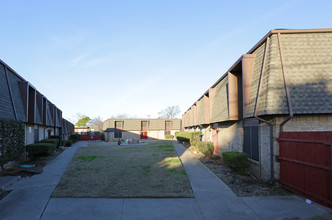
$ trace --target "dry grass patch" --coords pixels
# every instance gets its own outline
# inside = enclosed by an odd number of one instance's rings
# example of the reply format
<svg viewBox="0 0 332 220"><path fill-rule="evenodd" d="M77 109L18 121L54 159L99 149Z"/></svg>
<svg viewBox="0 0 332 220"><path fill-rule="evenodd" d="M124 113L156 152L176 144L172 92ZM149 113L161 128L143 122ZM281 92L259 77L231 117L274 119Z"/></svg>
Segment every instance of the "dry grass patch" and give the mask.
<svg viewBox="0 0 332 220"><path fill-rule="evenodd" d="M167 141L155 141L145 145L136 145L119 146L104 142L91 144L87 147L83 147L78 149L60 182L53 193L52 197L76 197L87 198L91 197L100 198L126 198L131 197L135 198L152 197L160 198L171 197L193 197L193 195L189 180L181 163L171 142Z"/></svg>

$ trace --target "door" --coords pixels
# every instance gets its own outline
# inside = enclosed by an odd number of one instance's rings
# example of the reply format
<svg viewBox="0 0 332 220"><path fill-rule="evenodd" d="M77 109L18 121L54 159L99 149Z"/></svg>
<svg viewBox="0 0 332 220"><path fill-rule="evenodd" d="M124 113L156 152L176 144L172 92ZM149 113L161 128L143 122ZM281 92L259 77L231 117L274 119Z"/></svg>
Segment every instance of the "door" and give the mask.
<svg viewBox="0 0 332 220"><path fill-rule="evenodd" d="M39 129L34 129L34 141L35 143L39 142Z"/></svg>
<svg viewBox="0 0 332 220"><path fill-rule="evenodd" d="M212 137L214 148L213 152L214 154L218 154L218 133L217 128L212 128Z"/></svg>
<svg viewBox="0 0 332 220"><path fill-rule="evenodd" d="M142 121L141 123L141 127L140 138L143 139L148 139L148 122L146 121Z"/></svg>

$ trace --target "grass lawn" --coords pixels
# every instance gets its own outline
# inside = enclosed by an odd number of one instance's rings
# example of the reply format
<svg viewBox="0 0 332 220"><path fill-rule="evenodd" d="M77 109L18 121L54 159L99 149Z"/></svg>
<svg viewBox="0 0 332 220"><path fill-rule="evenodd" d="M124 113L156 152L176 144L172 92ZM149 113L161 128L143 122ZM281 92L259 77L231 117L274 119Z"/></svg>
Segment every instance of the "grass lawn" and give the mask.
<svg viewBox="0 0 332 220"><path fill-rule="evenodd" d="M89 146L79 148L75 154L65 173L53 193L52 197L101 198L126 198L130 197L135 198L154 197L158 198L177 197L193 197L191 186L189 180L183 167L171 142L167 141L152 141L147 145L134 145L118 146L111 143L104 142L89 144Z"/></svg>

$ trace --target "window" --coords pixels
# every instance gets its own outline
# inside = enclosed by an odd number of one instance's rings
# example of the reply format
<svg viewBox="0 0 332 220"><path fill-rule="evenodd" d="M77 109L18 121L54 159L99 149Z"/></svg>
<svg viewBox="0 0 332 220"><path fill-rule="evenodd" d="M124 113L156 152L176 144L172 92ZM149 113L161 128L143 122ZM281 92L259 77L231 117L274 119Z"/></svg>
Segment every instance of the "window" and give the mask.
<svg viewBox="0 0 332 220"><path fill-rule="evenodd" d="M115 121L115 127L114 138L122 138L122 131L123 125L123 121Z"/></svg>
<svg viewBox="0 0 332 220"><path fill-rule="evenodd" d="M259 155L258 136L258 126L250 126L242 128L244 129L244 152L248 155L250 159L257 161L259 161Z"/></svg>
<svg viewBox="0 0 332 220"><path fill-rule="evenodd" d="M165 135L171 135L171 128L172 124L171 121L165 121Z"/></svg>

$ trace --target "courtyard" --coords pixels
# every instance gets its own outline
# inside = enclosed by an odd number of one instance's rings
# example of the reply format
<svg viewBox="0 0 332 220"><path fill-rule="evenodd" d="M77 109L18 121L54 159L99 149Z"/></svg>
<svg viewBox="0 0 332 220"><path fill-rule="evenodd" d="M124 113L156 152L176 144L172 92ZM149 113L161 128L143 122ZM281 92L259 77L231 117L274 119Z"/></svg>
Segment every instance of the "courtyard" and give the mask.
<svg viewBox="0 0 332 220"><path fill-rule="evenodd" d="M93 152L88 152L90 147L114 147L114 155L119 154L117 146L97 146L93 144L89 146L89 142L79 142L67 149L44 168L44 173L30 178L23 178L8 188L13 191L0 201L0 214L3 219L271 219L298 218L304 219L311 216L324 213L317 204L308 204L300 198L295 196L267 197L237 197L230 188L211 172L189 152L181 145L176 142L172 141L176 155L172 154L171 147L158 148L165 145L156 144L137 146L123 146L122 150L137 150L136 147L155 148L152 154L161 154L163 150L170 149L165 155L160 157L156 161L177 155L187 175L177 174L181 176L188 176L194 197L184 198L171 198L166 196L158 198L128 197L99 198L98 196L91 196L95 198L78 197L55 197L62 181L66 179L66 172L72 172L73 168L78 171L88 172L97 170L90 169L84 170L83 165L77 166L76 162L92 163L98 159L104 159L105 155L97 155ZM120 165L126 167L136 166L133 160L129 165L119 161ZM157 168L151 160L151 171ZM141 167L138 171L144 176L144 171ZM158 187L153 187L149 184L145 187L153 189ZM181 165L176 168L181 170ZM91 186L91 191L96 190ZM162 168L160 172L165 172ZM76 187L80 187L79 182ZM175 162L174 158L170 160Z"/></svg>

